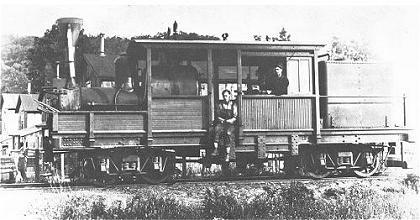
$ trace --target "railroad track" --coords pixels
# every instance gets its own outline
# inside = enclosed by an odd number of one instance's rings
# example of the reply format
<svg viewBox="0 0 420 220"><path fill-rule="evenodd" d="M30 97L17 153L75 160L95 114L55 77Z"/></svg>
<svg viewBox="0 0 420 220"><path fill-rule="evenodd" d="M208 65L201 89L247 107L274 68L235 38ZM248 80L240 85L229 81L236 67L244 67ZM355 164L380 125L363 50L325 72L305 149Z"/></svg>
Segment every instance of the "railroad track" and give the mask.
<svg viewBox="0 0 420 220"><path fill-rule="evenodd" d="M161 185L178 185L187 184L204 185L211 184L224 185L229 184L236 185L259 184L275 183L278 184L287 184L293 182L300 182L304 183L317 182L322 183L342 181L356 181L387 180L398 180L402 178L401 176L385 175L381 175L377 176L373 176L368 178L348 177L344 176L338 177L333 177L320 179L283 177L273 176L259 176L243 177L245 176L237 177L219 177L195 179L179 179L165 183ZM149 185L144 183L124 183L108 185L103 185L84 183L69 183L59 183L55 184L45 183L28 183L6 184L1 184L0 189L9 189L13 188L26 189L33 189L48 188L52 189L75 188L105 188L118 186L121 187L127 187L135 185Z"/></svg>

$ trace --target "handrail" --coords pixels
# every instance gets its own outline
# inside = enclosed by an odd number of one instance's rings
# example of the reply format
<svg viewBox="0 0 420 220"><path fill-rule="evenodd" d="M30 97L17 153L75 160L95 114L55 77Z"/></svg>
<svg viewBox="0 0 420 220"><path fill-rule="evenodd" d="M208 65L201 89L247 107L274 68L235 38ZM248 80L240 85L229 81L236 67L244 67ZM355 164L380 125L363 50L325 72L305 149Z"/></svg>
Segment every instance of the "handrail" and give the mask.
<svg viewBox="0 0 420 220"><path fill-rule="evenodd" d="M98 114L106 113L123 114L132 114L134 113L147 114L147 111L102 111L96 110L94 111L60 111L59 114L87 114L91 113Z"/></svg>
<svg viewBox="0 0 420 220"><path fill-rule="evenodd" d="M173 95L171 96L152 96L152 100L155 99L207 99L207 96L191 95Z"/></svg>
<svg viewBox="0 0 420 220"><path fill-rule="evenodd" d="M364 96L347 95L335 95L331 96L325 95L321 95L318 97L323 98L402 98L406 96L386 96L374 95L368 96L362 95Z"/></svg>
<svg viewBox="0 0 420 220"><path fill-rule="evenodd" d="M242 98L245 99L262 99L266 98L271 99L284 99L301 98L314 98L317 96L313 95L280 95L282 96L270 95L264 94L262 95L243 95Z"/></svg>
<svg viewBox="0 0 420 220"><path fill-rule="evenodd" d="M244 95L241 97L246 98L314 98L317 96L315 95L310 94L300 95L281 95L281 96L266 94L258 94L254 95ZM325 95L321 95L318 97L323 98L406 98L406 96L386 96L374 95L370 96L362 95L364 96L350 95L335 95L331 96Z"/></svg>

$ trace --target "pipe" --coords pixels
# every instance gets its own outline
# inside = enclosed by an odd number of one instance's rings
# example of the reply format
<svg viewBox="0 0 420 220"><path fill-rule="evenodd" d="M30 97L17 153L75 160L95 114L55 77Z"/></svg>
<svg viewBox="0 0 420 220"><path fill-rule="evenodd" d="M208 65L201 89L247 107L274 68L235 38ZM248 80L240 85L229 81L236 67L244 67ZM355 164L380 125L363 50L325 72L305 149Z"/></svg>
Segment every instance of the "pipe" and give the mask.
<svg viewBox="0 0 420 220"><path fill-rule="evenodd" d="M330 54L326 53L326 54L319 55L318 58L321 58L327 56L328 58L327 59L329 62L330 58Z"/></svg>
<svg viewBox="0 0 420 220"><path fill-rule="evenodd" d="M30 94L31 94L31 82L28 82L27 87L27 93Z"/></svg>
<svg viewBox="0 0 420 220"><path fill-rule="evenodd" d="M56 78L59 79L60 77L60 61L56 61Z"/></svg>
<svg viewBox="0 0 420 220"><path fill-rule="evenodd" d="M100 36L100 56L105 56L104 45L104 34L102 33L98 36Z"/></svg>
<svg viewBox="0 0 420 220"><path fill-rule="evenodd" d="M67 29L67 34L68 52L68 60L70 75L71 83L70 87L72 87L76 86L76 85L75 76L76 78L75 72L74 57L75 53L75 49L72 43L73 41L72 31L71 24L68 24Z"/></svg>

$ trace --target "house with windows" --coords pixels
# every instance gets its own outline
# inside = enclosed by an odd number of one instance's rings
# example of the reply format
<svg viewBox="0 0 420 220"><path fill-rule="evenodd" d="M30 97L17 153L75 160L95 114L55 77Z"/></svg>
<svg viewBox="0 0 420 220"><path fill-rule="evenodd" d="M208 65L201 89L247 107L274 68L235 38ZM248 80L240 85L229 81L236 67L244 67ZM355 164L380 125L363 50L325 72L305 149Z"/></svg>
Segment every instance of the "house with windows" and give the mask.
<svg viewBox="0 0 420 220"><path fill-rule="evenodd" d="M19 115L20 114L16 113L16 108L19 97L20 94L2 93L1 96L1 127L0 144L2 149L1 154L2 156L9 155L12 144L12 137L8 135L19 130Z"/></svg>
<svg viewBox="0 0 420 220"><path fill-rule="evenodd" d="M38 108L38 104L36 101L38 97L38 94L2 94L1 98L2 116L2 132L0 142L1 148L1 161L17 161L22 145L25 149L27 160L27 177L31 179L37 179L36 173L37 175L42 160L40 152L42 151L42 130L40 126L42 123L42 115ZM13 166L1 170L1 180L9 181L9 173L13 171ZM5 164L1 163L3 169Z"/></svg>

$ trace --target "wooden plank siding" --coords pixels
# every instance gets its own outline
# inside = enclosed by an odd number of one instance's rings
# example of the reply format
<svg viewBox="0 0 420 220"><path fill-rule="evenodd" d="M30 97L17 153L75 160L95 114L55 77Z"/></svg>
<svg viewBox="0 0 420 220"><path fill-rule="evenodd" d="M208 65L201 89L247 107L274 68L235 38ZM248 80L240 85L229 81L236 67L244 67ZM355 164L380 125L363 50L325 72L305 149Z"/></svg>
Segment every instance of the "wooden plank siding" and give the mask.
<svg viewBox="0 0 420 220"><path fill-rule="evenodd" d="M75 112L71 111L65 111L56 113L52 123L57 125L52 132L54 139L59 140L57 147L61 149L91 147L106 147L104 148L123 146L137 146L142 144L142 138L144 138L146 134L146 123L147 111L79 111Z"/></svg>
<svg viewBox="0 0 420 220"><path fill-rule="evenodd" d="M63 114L58 114L58 118L57 120L58 126L57 131L86 131L88 123L87 122L89 115L87 114L71 114L61 113Z"/></svg>
<svg viewBox="0 0 420 220"><path fill-rule="evenodd" d="M152 125L153 130L188 130L193 129L204 130L208 128L208 121L207 102L206 97L193 96L191 97L169 97L165 98L159 97L153 97L152 106L152 116L153 120Z"/></svg>
<svg viewBox="0 0 420 220"><path fill-rule="evenodd" d="M56 131L62 132L69 131L75 131L86 132L89 128L89 123L93 123L93 131L107 131L130 130L145 130L145 113L139 112L117 112L105 111L101 112L99 111L97 112L62 112L58 113L58 122L57 120L58 127ZM93 115L93 120L90 120L90 115Z"/></svg>
<svg viewBox="0 0 420 220"><path fill-rule="evenodd" d="M312 129L313 115L312 111L313 107L313 98L309 97L295 97L291 98L277 97L255 98L245 97L242 102L242 117L244 129Z"/></svg>
<svg viewBox="0 0 420 220"><path fill-rule="evenodd" d="M144 115L140 114L132 113L119 114L105 113L96 113L94 116L94 131L97 130L144 130L145 126L144 121Z"/></svg>

